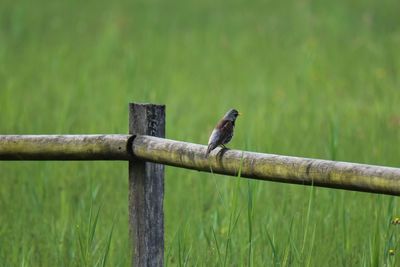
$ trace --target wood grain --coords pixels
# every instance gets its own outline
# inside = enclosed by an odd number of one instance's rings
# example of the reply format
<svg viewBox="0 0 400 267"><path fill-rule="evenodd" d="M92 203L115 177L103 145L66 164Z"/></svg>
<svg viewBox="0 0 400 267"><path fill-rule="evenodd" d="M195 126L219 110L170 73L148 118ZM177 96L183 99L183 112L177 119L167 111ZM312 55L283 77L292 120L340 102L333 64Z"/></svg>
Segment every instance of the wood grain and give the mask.
<svg viewBox="0 0 400 267"><path fill-rule="evenodd" d="M132 266L163 266L164 256L164 217L163 210L164 188L164 165L142 160L136 159L129 161L129 210L130 234L134 250L132 261ZM161 105L145 104L129 104L129 133L135 135L142 134L163 137L165 136L165 106Z"/></svg>

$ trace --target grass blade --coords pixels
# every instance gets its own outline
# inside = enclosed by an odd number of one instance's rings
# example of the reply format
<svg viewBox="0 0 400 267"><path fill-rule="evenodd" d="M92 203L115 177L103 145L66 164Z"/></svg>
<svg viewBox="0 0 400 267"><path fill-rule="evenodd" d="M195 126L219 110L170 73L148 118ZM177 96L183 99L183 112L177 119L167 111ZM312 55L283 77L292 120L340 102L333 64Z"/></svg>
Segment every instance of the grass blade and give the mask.
<svg viewBox="0 0 400 267"><path fill-rule="evenodd" d="M108 237L106 242L104 251L103 256L101 262L101 266L104 267L106 266L106 264L108 257L111 244L111 243L113 232L115 225L115 218L114 220L110 230Z"/></svg>

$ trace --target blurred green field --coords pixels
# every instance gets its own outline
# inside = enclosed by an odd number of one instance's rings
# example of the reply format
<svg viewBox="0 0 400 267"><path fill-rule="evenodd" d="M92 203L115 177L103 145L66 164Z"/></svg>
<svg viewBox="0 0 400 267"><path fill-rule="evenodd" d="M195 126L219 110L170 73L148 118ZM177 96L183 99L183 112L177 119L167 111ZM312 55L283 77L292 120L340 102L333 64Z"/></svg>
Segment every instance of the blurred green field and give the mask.
<svg viewBox="0 0 400 267"><path fill-rule="evenodd" d="M283 1L240 0L168 1L151 0L121 1L20 1L2 0L0 7L0 134L30 134L127 133L128 102L146 102L167 104L167 138L205 144L215 123L229 108L235 107L245 115L238 118L235 136L229 146L236 149L400 167L400 2L395 0ZM400 228L389 223L400 211L399 201L395 197L246 180L167 167L166 171L165 198L166 266L400 266ZM0 266L129 266L127 162L0 162Z"/></svg>

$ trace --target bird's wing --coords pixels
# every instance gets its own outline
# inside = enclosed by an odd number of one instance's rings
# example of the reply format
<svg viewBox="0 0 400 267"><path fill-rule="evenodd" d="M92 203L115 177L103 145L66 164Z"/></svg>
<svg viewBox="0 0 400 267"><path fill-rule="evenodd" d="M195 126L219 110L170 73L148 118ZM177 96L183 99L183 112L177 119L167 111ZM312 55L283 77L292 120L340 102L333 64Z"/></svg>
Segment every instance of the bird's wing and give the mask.
<svg viewBox="0 0 400 267"><path fill-rule="evenodd" d="M228 120L224 120L220 121L212 132L209 139L208 144L207 153L206 151L206 156L214 149L218 146L221 145L228 143L231 139L233 134L233 130L234 126L232 122Z"/></svg>
<svg viewBox="0 0 400 267"><path fill-rule="evenodd" d="M220 124L220 138L218 143L221 144L225 144L229 142L232 138L234 128L234 124L229 120L222 120Z"/></svg>
<svg viewBox="0 0 400 267"><path fill-rule="evenodd" d="M229 134L229 133L232 129L232 122L228 120L221 120L216 126L210 136L208 144L215 144L215 146L217 146L223 144L223 142Z"/></svg>
<svg viewBox="0 0 400 267"><path fill-rule="evenodd" d="M212 143L216 143L218 140L220 135L219 132L221 132L217 129L214 129L211 134L209 138L208 144L210 145Z"/></svg>
<svg viewBox="0 0 400 267"><path fill-rule="evenodd" d="M209 153L218 146L218 144L220 136L220 130L218 129L214 129L211 134L209 138L207 150L206 155L207 157Z"/></svg>

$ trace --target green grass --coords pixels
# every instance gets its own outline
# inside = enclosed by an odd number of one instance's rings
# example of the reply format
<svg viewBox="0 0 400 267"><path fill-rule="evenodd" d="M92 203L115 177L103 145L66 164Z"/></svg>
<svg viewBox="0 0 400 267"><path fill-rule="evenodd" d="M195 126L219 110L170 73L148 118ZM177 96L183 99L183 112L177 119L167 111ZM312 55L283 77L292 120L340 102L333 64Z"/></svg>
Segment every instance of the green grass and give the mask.
<svg viewBox="0 0 400 267"><path fill-rule="evenodd" d="M127 133L128 102L147 102L167 104L167 138L206 144L214 124L227 109L234 107L245 114L238 119L235 136L229 147L254 151L393 166L400 167L400 15L400 2L395 0L368 1L277 1L245 0L163 1L156 0L118 1L19 1L3 0L0 6L0 134ZM166 171L165 196L165 261L168 266L381 266L396 266L400 259L400 226L390 225L392 217L400 214L399 202L396 197L246 180L168 167ZM115 162L0 162L0 266L129 266L130 254L128 235L128 192L127 163ZM396 249L394 257L387 254L390 248Z"/></svg>

